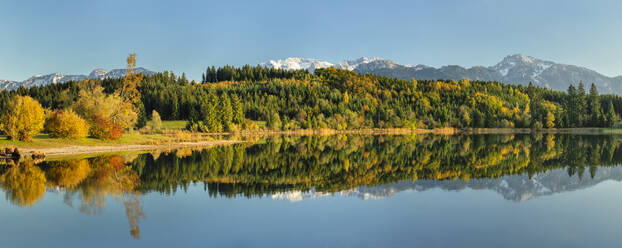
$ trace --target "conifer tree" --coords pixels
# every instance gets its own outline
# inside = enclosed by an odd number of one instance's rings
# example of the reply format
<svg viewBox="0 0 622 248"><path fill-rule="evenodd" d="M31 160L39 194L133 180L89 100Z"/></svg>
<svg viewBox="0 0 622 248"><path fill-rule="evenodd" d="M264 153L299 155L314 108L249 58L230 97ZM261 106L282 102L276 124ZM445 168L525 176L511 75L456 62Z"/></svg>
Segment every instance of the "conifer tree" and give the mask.
<svg viewBox="0 0 622 248"><path fill-rule="evenodd" d="M232 94L231 96L232 102L233 116L233 120L232 118L233 123L240 125L243 124L245 119L243 107L241 102L239 98L236 94Z"/></svg>
<svg viewBox="0 0 622 248"><path fill-rule="evenodd" d="M218 132L222 131L222 126L220 121L218 117L218 113L217 109L218 103L219 102L217 96L216 96L212 94L211 93L206 104L205 102L203 109L202 110L204 118L204 121L203 121L207 128L210 132Z"/></svg>
<svg viewBox="0 0 622 248"><path fill-rule="evenodd" d="M612 101L609 101L606 117L606 127L612 127L615 123L617 120L617 118Z"/></svg>
<svg viewBox="0 0 622 248"><path fill-rule="evenodd" d="M601 118L602 114L600 108L600 101L598 92L596 87L592 82L591 86L590 93L588 101L589 110L590 114L590 126L596 127L597 126L601 126L602 124Z"/></svg>
<svg viewBox="0 0 622 248"><path fill-rule="evenodd" d="M233 116L233 111L232 107L231 102L228 95L225 93L223 93L220 98L219 106L220 110L220 118L222 126L226 131L230 131L230 128L232 124Z"/></svg>

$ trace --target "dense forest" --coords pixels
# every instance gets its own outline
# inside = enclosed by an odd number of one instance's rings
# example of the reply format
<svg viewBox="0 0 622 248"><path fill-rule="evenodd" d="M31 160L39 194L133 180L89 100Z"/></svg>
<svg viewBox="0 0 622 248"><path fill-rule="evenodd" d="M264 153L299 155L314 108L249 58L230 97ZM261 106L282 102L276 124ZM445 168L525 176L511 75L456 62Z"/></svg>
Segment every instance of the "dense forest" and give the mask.
<svg viewBox="0 0 622 248"><path fill-rule="evenodd" d="M413 128L435 128L444 127L467 128L547 128L612 127L622 112L622 98L616 95L599 95L593 83L588 91L583 84L571 85L566 93L537 87L510 85L497 82L472 81L465 79L459 81L437 80L403 80L373 75L360 75L352 71L330 68L317 70L313 73L303 70L283 70L249 66L238 68L226 66L221 68L209 67L203 75L203 82L188 81L185 76L167 72L142 77L137 85L137 99L133 101L138 117L133 124L136 129L144 126L154 110L165 120L189 120L188 129L195 131L216 132L258 128L256 122L265 122L265 128L276 130L310 129ZM94 84L100 85L106 94L118 93L124 86L124 78L115 79L91 80L87 83L81 82L71 82L0 92L0 106L4 109L12 95L32 96L46 109L68 109L81 99L80 93L84 88Z"/></svg>

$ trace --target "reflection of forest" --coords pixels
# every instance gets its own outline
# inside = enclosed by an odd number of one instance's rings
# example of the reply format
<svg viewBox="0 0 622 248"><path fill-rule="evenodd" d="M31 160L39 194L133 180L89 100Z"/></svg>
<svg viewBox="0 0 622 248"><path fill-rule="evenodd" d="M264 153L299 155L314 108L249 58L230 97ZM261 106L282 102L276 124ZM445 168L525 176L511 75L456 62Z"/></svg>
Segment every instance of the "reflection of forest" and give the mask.
<svg viewBox="0 0 622 248"><path fill-rule="evenodd" d="M619 164L622 159L620 140L612 136L538 135L493 135L445 136L424 135L412 136L359 136L355 135L294 137L283 137L271 139L262 144L225 146L201 151L194 151L191 156L181 157L170 154L161 155L155 160L150 156L141 156L133 161L133 165L140 177L141 183L137 189L142 192L155 191L170 193L178 189L187 187L190 182L204 181L210 194L231 197L242 195L246 197L268 195L279 192L298 191L336 192L365 185L370 186L405 180L429 179L436 180L458 180L467 181L473 178L496 178L507 175L524 174L529 176L553 169L566 167L570 175L579 174L580 178L588 171L592 177L597 169L597 165L610 166Z"/></svg>
<svg viewBox="0 0 622 248"><path fill-rule="evenodd" d="M523 174L530 177L550 170L564 168L569 175L594 176L599 166L613 166L622 162L621 143L617 136L589 136L538 134L533 135L469 135L457 136L413 135L375 136L353 135L289 137L272 138L258 144L241 144L217 147L203 150L180 150L173 152L144 154L132 157L108 156L77 160L53 161L39 163L23 162L18 165L0 166L0 185L12 203L22 206L31 206L41 199L47 189L64 191L66 204L72 205L77 198L80 203L80 211L87 214L98 213L105 207L106 199L110 197L122 201L125 205L132 235L138 237L140 220L145 217L140 202L140 194L153 191L169 194L179 189L185 189L193 182L203 182L210 195L230 197L241 196L252 197L292 191L334 192L351 189L361 186L372 186L407 180L453 180L468 181L472 179L498 178L507 175Z"/></svg>

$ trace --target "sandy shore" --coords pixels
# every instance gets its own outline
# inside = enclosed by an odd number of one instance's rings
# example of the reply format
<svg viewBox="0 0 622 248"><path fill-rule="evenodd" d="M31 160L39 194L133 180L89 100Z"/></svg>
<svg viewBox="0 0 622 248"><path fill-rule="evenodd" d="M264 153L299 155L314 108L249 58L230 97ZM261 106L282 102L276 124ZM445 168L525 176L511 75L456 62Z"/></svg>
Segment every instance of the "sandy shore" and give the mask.
<svg viewBox="0 0 622 248"><path fill-rule="evenodd" d="M114 152L137 151L142 151L166 149L172 149L190 147L205 147L217 145L225 145L245 142L244 141L230 140L218 140L214 141L184 142L167 144L151 145L125 145L103 146L71 146L52 148L23 148L19 150L24 154L29 155L35 151L44 153L46 156L69 155L83 154L100 153Z"/></svg>

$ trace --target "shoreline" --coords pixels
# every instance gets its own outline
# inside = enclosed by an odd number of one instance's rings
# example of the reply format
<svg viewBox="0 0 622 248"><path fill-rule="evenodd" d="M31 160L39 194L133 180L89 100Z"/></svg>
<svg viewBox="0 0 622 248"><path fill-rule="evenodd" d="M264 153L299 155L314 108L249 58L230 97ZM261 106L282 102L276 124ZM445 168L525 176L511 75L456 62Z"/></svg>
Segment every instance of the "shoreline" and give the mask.
<svg viewBox="0 0 622 248"><path fill-rule="evenodd" d="M37 147L26 144L13 145L9 144L4 146L18 148L25 157L31 156L35 152L40 152L50 157L69 155L92 154L115 152L138 151L145 151L165 149L173 149L193 147L206 147L220 145L225 145L249 142L243 139L232 139L232 137L255 137L289 135L296 136L319 135L354 134L369 135L396 135L419 134L453 135L472 134L519 134L542 133L572 134L585 135L597 135L622 134L622 129L596 128L575 128L553 129L542 129L536 130L525 128L475 128L463 129L453 128L419 129L392 128L390 129L373 129L341 130L325 129L303 130L273 131L269 130L255 131L246 131L231 133L226 132L218 133L197 133L193 135L205 137L218 137L213 140L191 141L172 141L160 144L139 144L125 143L105 145L61 144L57 146L47 147Z"/></svg>
<svg viewBox="0 0 622 248"><path fill-rule="evenodd" d="M207 147L221 145L244 143L246 141L232 140L216 140L214 141L184 142L165 144L152 145L136 144L109 145L105 146L77 146L79 145L50 148L23 148L19 150L27 156L32 155L35 151L44 153L48 157L68 155L95 154L102 153L117 152L140 151L146 151L166 149L194 148L199 147Z"/></svg>

